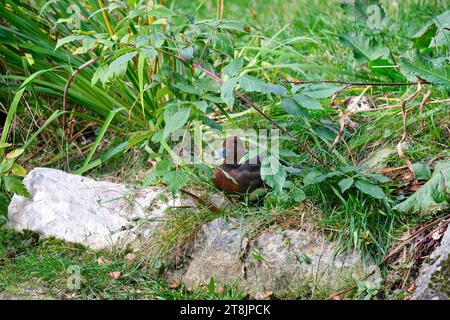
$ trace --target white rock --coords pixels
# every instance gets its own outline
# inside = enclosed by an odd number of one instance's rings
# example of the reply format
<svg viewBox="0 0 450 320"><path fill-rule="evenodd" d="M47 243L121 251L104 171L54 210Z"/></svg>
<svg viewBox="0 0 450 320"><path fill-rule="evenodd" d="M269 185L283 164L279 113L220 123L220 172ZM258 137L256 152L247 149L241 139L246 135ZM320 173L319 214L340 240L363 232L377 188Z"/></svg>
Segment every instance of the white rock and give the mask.
<svg viewBox="0 0 450 320"><path fill-rule="evenodd" d="M116 245L122 247L129 243L137 241L140 237L149 235L163 215L166 208L180 205L180 199L172 199L164 194L164 190L155 187L143 188L137 188L109 182L98 181L85 177L66 173L58 170L46 168L36 168L27 175L24 182L30 193L32 199L28 199L18 196L14 196L9 206L7 226L19 231L27 229L39 233L43 238L53 237L72 242L80 243L95 249L102 249L111 247ZM171 200L161 201L162 195Z"/></svg>

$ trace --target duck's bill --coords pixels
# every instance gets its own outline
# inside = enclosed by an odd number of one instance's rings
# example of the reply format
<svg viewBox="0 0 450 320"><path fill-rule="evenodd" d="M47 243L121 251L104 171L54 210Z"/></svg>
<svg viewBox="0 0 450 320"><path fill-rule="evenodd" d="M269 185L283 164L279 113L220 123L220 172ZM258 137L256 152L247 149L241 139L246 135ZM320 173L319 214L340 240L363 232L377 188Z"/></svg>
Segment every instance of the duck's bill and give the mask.
<svg viewBox="0 0 450 320"><path fill-rule="evenodd" d="M217 160L224 159L227 155L228 154L227 149L224 148L218 152L214 157L214 160Z"/></svg>

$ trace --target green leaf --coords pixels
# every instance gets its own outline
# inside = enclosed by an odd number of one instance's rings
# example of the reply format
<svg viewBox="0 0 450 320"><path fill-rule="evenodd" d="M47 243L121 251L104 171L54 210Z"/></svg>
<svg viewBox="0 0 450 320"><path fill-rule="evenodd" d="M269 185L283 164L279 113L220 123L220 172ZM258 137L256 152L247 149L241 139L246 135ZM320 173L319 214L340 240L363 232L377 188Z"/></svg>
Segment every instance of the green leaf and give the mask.
<svg viewBox="0 0 450 320"><path fill-rule="evenodd" d="M327 84L323 83L324 84L312 84L307 86L302 90L302 94L310 97L313 98L319 99L331 97L335 92L342 88L343 87L331 84Z"/></svg>
<svg viewBox="0 0 450 320"><path fill-rule="evenodd" d="M0 143L0 149L4 148L8 148L9 147L13 145L9 143Z"/></svg>
<svg viewBox="0 0 450 320"><path fill-rule="evenodd" d="M240 88L247 92L258 92L268 94L283 95L286 93L286 89L282 86L273 84L269 84L255 77L248 75L242 75L239 79Z"/></svg>
<svg viewBox="0 0 450 320"><path fill-rule="evenodd" d="M436 163L433 174L430 180L425 183L422 187L406 200L392 208L403 213L418 213L425 215L433 214L440 211L445 210L450 207L449 199L446 188L450 185L450 161L447 160Z"/></svg>
<svg viewBox="0 0 450 320"><path fill-rule="evenodd" d="M261 178L270 186L274 189L276 193L280 194L283 190L286 180L287 173L283 168L276 157L272 156L268 156L263 159L261 165Z"/></svg>
<svg viewBox="0 0 450 320"><path fill-rule="evenodd" d="M11 168L11 173L16 176L21 177L25 177L27 173L25 168L24 168L20 165L14 162Z"/></svg>
<svg viewBox="0 0 450 320"><path fill-rule="evenodd" d="M387 59L379 58L381 59L377 59L370 61L369 60L368 66L371 72L375 75L385 77L390 79L394 81L400 81L398 82L404 81L404 78L400 72L399 74L397 66L396 66L388 61Z"/></svg>
<svg viewBox="0 0 450 320"><path fill-rule="evenodd" d="M414 171L417 179L420 180L427 180L431 178L431 172L430 168L426 165L422 163L414 163L413 166Z"/></svg>
<svg viewBox="0 0 450 320"><path fill-rule="evenodd" d="M414 43L413 48L419 49L428 48L431 42L431 41L435 36L438 29L438 27L433 23L430 25L426 26L412 37L411 39Z"/></svg>
<svg viewBox="0 0 450 320"><path fill-rule="evenodd" d="M134 57L138 54L134 50L133 52L127 53L122 55L116 59L110 64L106 74L105 77L109 80L113 78L114 77L119 77L126 72L128 66L128 62Z"/></svg>
<svg viewBox="0 0 450 320"><path fill-rule="evenodd" d="M8 201L6 197L4 195L0 194L0 217L2 216L6 216L8 212ZM1 176L0 178L0 184L1 182Z"/></svg>
<svg viewBox="0 0 450 320"><path fill-rule="evenodd" d="M208 107L208 103L204 101L197 101L195 102L194 103L194 104L197 108L198 109L204 113L204 111L205 113Z"/></svg>
<svg viewBox="0 0 450 320"><path fill-rule="evenodd" d="M303 182L305 186L322 182L326 179L326 175L325 175L318 171L311 171L304 177Z"/></svg>
<svg viewBox="0 0 450 320"><path fill-rule="evenodd" d="M339 182L338 184L340 188L342 193L343 193L347 190L353 185L354 181L355 180L351 177L349 178L347 178L340 181Z"/></svg>
<svg viewBox="0 0 450 320"><path fill-rule="evenodd" d="M417 76L430 82L441 87L450 88L450 68L448 63L441 67L440 66L436 66L425 60L421 57L415 54L411 61L403 57L400 60L400 69L407 79L411 81L417 81L416 75Z"/></svg>
<svg viewBox="0 0 450 320"><path fill-rule="evenodd" d="M305 109L301 107L300 106L293 98L287 98L282 100L282 105L284 110L288 113L295 116L307 116L307 113Z"/></svg>
<svg viewBox="0 0 450 320"><path fill-rule="evenodd" d="M12 167L14 163L14 159L10 159L8 160L4 160L0 165L0 174L3 174L9 172Z"/></svg>
<svg viewBox="0 0 450 320"><path fill-rule="evenodd" d="M144 47L140 49L143 54L149 59L153 59L157 56L157 52L154 48L148 47Z"/></svg>
<svg viewBox="0 0 450 320"><path fill-rule="evenodd" d="M64 45L75 41L79 41L83 40L86 36L82 35L70 35L61 39L58 39L55 49L56 50L60 47Z"/></svg>
<svg viewBox="0 0 450 320"><path fill-rule="evenodd" d="M189 46L189 47L184 48L180 50L180 56L187 62L188 62L192 61L194 54L194 50L193 46Z"/></svg>
<svg viewBox="0 0 450 320"><path fill-rule="evenodd" d="M222 69L222 73L230 77L233 77L239 74L241 71L243 67L243 65L244 59L241 57L239 57L233 61L226 66Z"/></svg>
<svg viewBox="0 0 450 320"><path fill-rule="evenodd" d="M365 180L357 179L356 183L355 184L356 188L360 190L360 191L373 197L377 199L383 199L387 198L382 188L372 183Z"/></svg>
<svg viewBox="0 0 450 320"><path fill-rule="evenodd" d="M319 101L315 99L305 95L301 94L298 94L293 97L293 98L300 106L306 109L315 110L323 110L323 108Z"/></svg>
<svg viewBox="0 0 450 320"><path fill-rule="evenodd" d="M185 186L189 179L189 176L185 173L181 171L171 171L167 173L166 173L163 178L163 182L167 185L170 191L174 194L176 193Z"/></svg>
<svg viewBox="0 0 450 320"><path fill-rule="evenodd" d="M234 103L235 99L234 93L234 89L236 88L238 82L238 78L230 78L222 84L221 89L221 98L224 103L231 107Z"/></svg>
<svg viewBox="0 0 450 320"><path fill-rule="evenodd" d="M28 198L30 198L30 195L27 189L23 183L22 180L16 177L10 176L5 176L3 178L5 185L6 190L14 194Z"/></svg>
<svg viewBox="0 0 450 320"><path fill-rule="evenodd" d="M353 50L354 57L357 61L361 63L382 58L388 58L389 53L389 49L369 39L362 33L353 33L345 35L339 36L339 38L344 45Z"/></svg>
<svg viewBox="0 0 450 320"><path fill-rule="evenodd" d="M302 189L295 187L290 190L290 193L292 197L297 203L301 203L302 202L306 199L306 195L304 191Z"/></svg>
<svg viewBox="0 0 450 320"><path fill-rule="evenodd" d="M163 139L165 139L172 133L176 130L182 128L186 123L189 117L191 109L189 108L182 108L182 109L177 112L176 112L174 116L169 118L168 120L165 116L165 120L166 124L163 132Z"/></svg>

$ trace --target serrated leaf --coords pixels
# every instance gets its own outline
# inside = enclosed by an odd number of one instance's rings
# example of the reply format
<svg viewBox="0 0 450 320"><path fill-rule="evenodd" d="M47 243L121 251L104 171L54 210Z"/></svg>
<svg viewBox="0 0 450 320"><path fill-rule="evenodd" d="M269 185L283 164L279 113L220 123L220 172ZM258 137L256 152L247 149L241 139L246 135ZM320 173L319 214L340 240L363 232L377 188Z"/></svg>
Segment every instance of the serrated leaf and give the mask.
<svg viewBox="0 0 450 320"><path fill-rule="evenodd" d="M293 97L293 98L300 106L306 109L313 110L323 110L323 108L319 101L311 97L302 94L298 94Z"/></svg>
<svg viewBox="0 0 450 320"><path fill-rule="evenodd" d="M185 186L189 179L189 176L185 173L181 171L172 171L167 173L166 173L163 178L163 182L167 185L170 191L174 194L176 193Z"/></svg>
<svg viewBox="0 0 450 320"><path fill-rule="evenodd" d="M241 71L243 67L243 65L244 59L241 57L239 57L233 61L226 66L222 69L222 73L230 77L233 77L239 74Z"/></svg>
<svg viewBox="0 0 450 320"><path fill-rule="evenodd" d="M350 33L352 34L342 35L338 37L344 45L352 49L354 57L360 63L378 59L381 58L388 58L389 53L389 49L373 41L368 38L362 33Z"/></svg>
<svg viewBox="0 0 450 320"><path fill-rule="evenodd" d="M293 98L287 98L282 100L282 105L284 110L288 113L292 115L298 116L302 115L306 115L305 109L304 111Z"/></svg>
<svg viewBox="0 0 450 320"><path fill-rule="evenodd" d="M318 171L314 171L310 172L304 177L303 182L305 186L322 182L326 179L326 175L325 175Z"/></svg>
<svg viewBox="0 0 450 320"><path fill-rule="evenodd" d="M354 183L354 179L351 177L344 179L340 181L339 182L338 184L340 188L342 193L343 193L349 189L353 184Z"/></svg>
<svg viewBox="0 0 450 320"><path fill-rule="evenodd" d="M286 172L281 165L276 157L272 156L268 156L263 159L261 165L261 177L265 183L266 183L274 189L276 193L281 193L285 185L287 173Z"/></svg>
<svg viewBox="0 0 450 320"><path fill-rule="evenodd" d="M5 176L3 178L6 190L14 194L28 198L30 197L30 195L27 189L23 183L22 180L16 177L10 176Z"/></svg>
<svg viewBox="0 0 450 320"><path fill-rule="evenodd" d="M421 57L415 54L411 61L406 58L402 57L400 60L400 69L407 79L411 81L417 81L417 76L423 79L428 81L433 84L446 88L450 88L450 68L448 63L442 67L436 66L425 60Z"/></svg>
<svg viewBox="0 0 450 320"><path fill-rule="evenodd" d="M335 85L329 84L312 84L307 86L302 90L302 94L310 97L319 99L331 97L337 91L343 87Z"/></svg>
<svg viewBox="0 0 450 320"><path fill-rule="evenodd" d="M234 89L236 88L238 82L238 78L230 78L222 84L221 89L221 98L224 103L231 107L234 103L235 99L234 93Z"/></svg>
<svg viewBox="0 0 450 320"><path fill-rule="evenodd" d="M182 108L182 109L175 113L172 117L168 118L165 117L165 120L166 124L164 128L163 135L163 139L165 139L172 133L176 130L182 128L186 123L189 117L190 113L190 108Z"/></svg>
<svg viewBox="0 0 450 320"><path fill-rule="evenodd" d="M365 180L358 179L355 183L356 188L360 190L360 191L373 197L377 199L383 199L387 198L382 188L372 183Z"/></svg>
<svg viewBox="0 0 450 320"><path fill-rule="evenodd" d="M279 85L273 84L269 84L255 77L248 75L244 75L239 78L239 83L241 89L247 92L258 92L268 94L273 94L282 96L286 94L286 89Z"/></svg>

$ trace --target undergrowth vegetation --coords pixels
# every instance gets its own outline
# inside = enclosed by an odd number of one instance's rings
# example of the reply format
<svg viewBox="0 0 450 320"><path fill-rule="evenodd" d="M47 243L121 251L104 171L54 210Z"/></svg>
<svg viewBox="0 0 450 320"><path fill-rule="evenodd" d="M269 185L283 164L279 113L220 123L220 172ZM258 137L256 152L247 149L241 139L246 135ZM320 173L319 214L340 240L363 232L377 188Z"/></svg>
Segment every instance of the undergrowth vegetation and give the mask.
<svg viewBox="0 0 450 320"><path fill-rule="evenodd" d="M405 231L429 218L425 215L400 212L394 208L431 178L431 173L436 161L450 158L450 113L448 96L450 91L450 14L448 1L360 1L339 3L328 1L226 1L222 8L219 1L78 1L7 1L0 2L0 162L0 225L5 219L12 194L29 195L20 178L35 166L49 166L80 174L107 177L143 185L164 184L174 194L185 188L201 188L213 193L212 165L192 164L180 158L173 136L181 131L198 140L212 129L222 133L229 129L280 129L280 162L271 156L264 158L262 166L274 173L262 177L272 190L258 205L240 201L235 209L212 213L205 209L195 216L175 211L151 250L154 254L152 262L161 264L187 247L201 226L219 216L235 217L251 221L257 228L284 227L295 228L306 218L337 242L339 250L359 250L368 258L380 264ZM245 294L230 286L217 293L214 287L202 293L171 289L146 274L138 263L116 256L111 268L99 267L94 253L60 243L52 254L52 239L36 247L18 248L17 258L0 260L0 289L31 276L24 272L32 266L37 271L33 277L50 281L61 281L60 276L45 271L52 266L61 271L79 258L85 262L92 287L83 288L82 297L107 297L244 298ZM9 242L22 246L18 235L0 229L1 250L10 252ZM132 270L117 283L110 287L108 273L118 269ZM135 295L129 286L145 291ZM326 298L330 291L313 297Z"/></svg>

